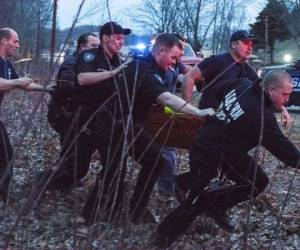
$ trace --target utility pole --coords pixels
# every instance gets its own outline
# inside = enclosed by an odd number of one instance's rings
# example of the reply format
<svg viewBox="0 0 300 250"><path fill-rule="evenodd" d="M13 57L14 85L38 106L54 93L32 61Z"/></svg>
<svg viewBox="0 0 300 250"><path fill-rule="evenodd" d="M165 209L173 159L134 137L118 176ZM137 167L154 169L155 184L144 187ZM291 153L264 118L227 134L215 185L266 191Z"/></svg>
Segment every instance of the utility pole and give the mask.
<svg viewBox="0 0 300 250"><path fill-rule="evenodd" d="M268 64L267 63L268 47L268 21L269 17L267 16L266 15L264 20L265 24L265 50L264 65Z"/></svg>
<svg viewBox="0 0 300 250"><path fill-rule="evenodd" d="M53 69L54 63L54 52L55 48L56 34L56 29L57 11L57 6L58 0L53 0L52 15L52 26L51 33L50 50L50 61L49 70L50 76L52 76L54 68Z"/></svg>

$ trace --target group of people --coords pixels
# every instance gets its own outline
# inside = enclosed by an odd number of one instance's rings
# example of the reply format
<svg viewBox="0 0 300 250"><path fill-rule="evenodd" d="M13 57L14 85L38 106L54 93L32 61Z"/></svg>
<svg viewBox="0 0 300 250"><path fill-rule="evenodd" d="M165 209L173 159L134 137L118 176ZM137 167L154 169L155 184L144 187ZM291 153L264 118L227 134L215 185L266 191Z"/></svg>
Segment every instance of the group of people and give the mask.
<svg viewBox="0 0 300 250"><path fill-rule="evenodd" d="M82 215L88 226L99 220L113 221L118 220L124 211L124 186L128 157L141 166L129 205L128 213L129 219L133 224L156 222L147 206L153 187L158 180L162 190L174 195L176 185L189 193L179 206L160 223L154 236L154 242L159 246L169 246L201 212L215 220L217 224L227 231L233 231L234 227L229 221L227 210L240 202L254 198L264 190L268 183L268 178L262 169L248 153L255 146L262 145L284 162L293 167L298 167L299 153L295 146L283 135L277 123L274 112L282 111L284 122L290 122L289 114L284 107L292 91L292 81L288 74L282 71L270 72L262 81L247 61L252 52L254 37L246 31L240 30L232 34L228 53L209 57L193 67L182 64L180 60L183 54L185 39L177 34L162 33L157 36L151 52L145 57L127 61L121 59L120 52L125 36L131 33L130 29L124 28L115 22L107 22L101 26L98 37L91 32L79 36L76 52L62 64L58 73L56 90L52 91L48 114L48 120L53 129L59 133L62 150L56 167L41 173L35 186L39 195L45 191L55 189L63 191L82 185L82 179L88 172L92 154L97 150L101 157L101 170L83 208ZM176 155L174 149L166 148L162 149L144 129L143 124L152 106L157 103L167 106L178 112L207 118L190 151L190 171L176 176ZM41 87L28 78L19 78L8 58L15 53L19 45L17 33L9 28L2 28L0 32L0 94L15 87L27 90ZM0 198L4 201L8 198L9 184L12 177L13 151L4 126L0 122L0 177ZM221 185L213 189L208 188L210 180L216 177L219 168L234 183L228 186ZM200 79L202 83L202 95L198 109L190 104L194 84ZM185 74L182 86L183 99L173 94L179 73Z"/></svg>

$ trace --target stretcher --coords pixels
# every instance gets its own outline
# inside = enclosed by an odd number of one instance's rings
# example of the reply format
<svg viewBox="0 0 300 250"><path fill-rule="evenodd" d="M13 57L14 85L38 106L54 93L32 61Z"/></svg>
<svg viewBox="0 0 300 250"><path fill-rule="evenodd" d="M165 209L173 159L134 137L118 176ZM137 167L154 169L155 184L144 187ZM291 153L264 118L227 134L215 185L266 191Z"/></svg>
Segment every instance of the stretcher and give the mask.
<svg viewBox="0 0 300 250"><path fill-rule="evenodd" d="M198 129L202 127L206 117L200 117L189 115L181 114L183 113L166 112L164 108L160 105L154 105L144 124L144 128L150 135L154 137L156 142L160 145L164 147L170 147L186 149L190 149L196 137Z"/></svg>

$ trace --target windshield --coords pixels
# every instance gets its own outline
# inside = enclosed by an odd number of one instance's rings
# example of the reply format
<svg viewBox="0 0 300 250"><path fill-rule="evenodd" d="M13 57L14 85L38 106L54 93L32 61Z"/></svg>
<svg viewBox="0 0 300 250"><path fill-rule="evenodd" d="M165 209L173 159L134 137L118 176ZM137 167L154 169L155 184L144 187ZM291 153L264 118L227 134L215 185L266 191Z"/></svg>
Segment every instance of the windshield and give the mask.
<svg viewBox="0 0 300 250"><path fill-rule="evenodd" d="M189 57L195 57L196 55L190 44L186 43L184 49L184 56Z"/></svg>

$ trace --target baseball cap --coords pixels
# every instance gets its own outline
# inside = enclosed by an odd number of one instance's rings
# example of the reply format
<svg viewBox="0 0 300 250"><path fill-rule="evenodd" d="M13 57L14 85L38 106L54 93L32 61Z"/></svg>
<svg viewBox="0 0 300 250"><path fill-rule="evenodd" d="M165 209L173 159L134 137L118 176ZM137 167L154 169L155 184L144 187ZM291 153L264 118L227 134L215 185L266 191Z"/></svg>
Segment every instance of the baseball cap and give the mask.
<svg viewBox="0 0 300 250"><path fill-rule="evenodd" d="M254 35L245 30L239 30L232 33L230 40L230 44L235 41L242 40L240 41L251 40L255 41L257 39L253 36Z"/></svg>
<svg viewBox="0 0 300 250"><path fill-rule="evenodd" d="M100 31L100 38L104 35L120 34L129 35L131 33L131 29L127 28L122 28L118 23L114 22L107 22L101 26Z"/></svg>

